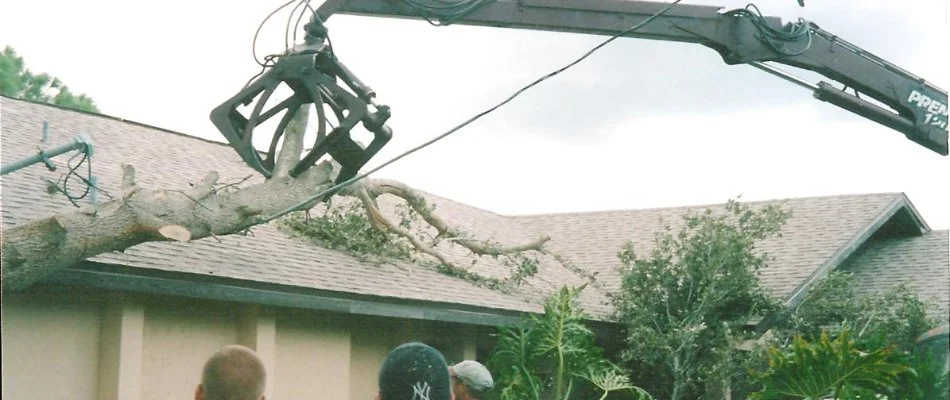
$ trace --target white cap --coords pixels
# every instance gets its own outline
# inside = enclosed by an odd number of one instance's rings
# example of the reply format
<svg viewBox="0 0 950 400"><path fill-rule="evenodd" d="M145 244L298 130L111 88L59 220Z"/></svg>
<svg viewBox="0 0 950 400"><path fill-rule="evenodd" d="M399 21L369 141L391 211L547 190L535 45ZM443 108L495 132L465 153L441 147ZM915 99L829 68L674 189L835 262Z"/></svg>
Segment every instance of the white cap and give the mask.
<svg viewBox="0 0 950 400"><path fill-rule="evenodd" d="M450 367L450 371L451 375L462 381L468 386L478 391L484 391L492 388L494 384L492 376L486 367L477 361L471 360L464 360Z"/></svg>

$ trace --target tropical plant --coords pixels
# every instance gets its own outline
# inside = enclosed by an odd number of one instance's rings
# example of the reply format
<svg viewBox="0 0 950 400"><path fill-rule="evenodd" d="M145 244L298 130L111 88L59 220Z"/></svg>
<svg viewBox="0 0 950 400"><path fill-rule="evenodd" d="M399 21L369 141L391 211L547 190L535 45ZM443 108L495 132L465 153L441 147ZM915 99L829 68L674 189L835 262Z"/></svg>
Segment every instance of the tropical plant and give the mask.
<svg viewBox="0 0 950 400"><path fill-rule="evenodd" d="M620 368L613 364L609 364L601 368L593 367L589 367L581 373L574 374L593 384L597 389L603 392L599 400L605 400L611 392L629 391L636 395L636 399L652 399L652 396L643 389L632 384L628 376L624 374Z"/></svg>
<svg viewBox="0 0 950 400"><path fill-rule="evenodd" d="M578 296L586 285L577 288L563 287L544 302L544 314L525 317L520 326L502 329L498 335L498 341L487 365L496 372L501 400L565 400L580 392L583 384L591 387L585 389L599 391L602 400L612 393L628 391L639 399L651 398L645 391L632 385L619 367L604 357L602 349L594 342L594 333L585 324L586 315L581 310L578 304Z"/></svg>
<svg viewBox="0 0 950 400"><path fill-rule="evenodd" d="M946 353L940 352L931 352L924 349L917 349L912 353L902 352L894 356L894 360L910 367L911 371L900 376L897 386L886 392L886 400L950 400L950 373L945 369L946 361Z"/></svg>
<svg viewBox="0 0 950 400"><path fill-rule="evenodd" d="M769 349L769 369L763 373L754 372L752 376L763 386L762 390L755 393L750 398L754 400L829 399L876 399L878 395L884 394L897 386L901 375L913 371L906 365L890 362L891 348L883 348L868 352L859 351L855 346L849 329L845 328L833 340L827 331L822 333L817 342L810 342L797 335L788 350L775 347Z"/></svg>

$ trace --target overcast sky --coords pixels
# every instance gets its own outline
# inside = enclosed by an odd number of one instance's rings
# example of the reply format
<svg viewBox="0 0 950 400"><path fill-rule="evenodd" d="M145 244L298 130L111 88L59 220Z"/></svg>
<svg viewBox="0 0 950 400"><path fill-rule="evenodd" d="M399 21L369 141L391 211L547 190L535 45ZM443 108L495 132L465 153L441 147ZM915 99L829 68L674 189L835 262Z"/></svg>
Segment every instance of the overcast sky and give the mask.
<svg viewBox="0 0 950 400"><path fill-rule="evenodd" d="M427 191L504 214L621 209L721 203L740 194L744 200L881 192L905 192L934 229L950 228L950 190L946 189L950 160L907 140L902 134L813 98L810 92L748 66L726 66L716 52L698 45L620 38L569 71L547 81L497 111L444 140L381 171L379 176L397 179ZM0 44L13 46L25 59L29 68L58 76L75 91L89 93L107 114L215 140L223 140L208 118L210 110L238 91L259 68L251 56L251 40L260 20L285 0L243 2L214 0L147 3L111 0L5 1L0 19ZM369 165L377 164L444 131L501 100L518 88L578 57L606 37L586 35L460 26L434 27L422 21L336 15L327 22L338 57L379 94L379 101L392 107L394 139ZM807 0L803 9L793 0L764 0L756 3L763 13L791 21L801 17L946 89L950 84L946 42L948 35L947 0ZM287 10L266 24L258 43L259 55L281 51ZM683 4L719 5L728 9L746 6L747 0L685 0Z"/></svg>

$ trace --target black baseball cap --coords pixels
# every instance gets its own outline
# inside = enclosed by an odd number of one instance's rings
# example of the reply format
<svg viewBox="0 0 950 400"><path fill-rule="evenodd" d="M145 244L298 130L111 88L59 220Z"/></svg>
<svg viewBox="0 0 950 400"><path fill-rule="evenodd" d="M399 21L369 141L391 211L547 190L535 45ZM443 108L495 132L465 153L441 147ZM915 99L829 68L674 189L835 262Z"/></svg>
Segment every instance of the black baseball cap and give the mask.
<svg viewBox="0 0 950 400"><path fill-rule="evenodd" d="M447 363L443 355L433 347L419 342L409 342L401 345L392 350L382 364L379 375L379 390L382 400L450 400L452 394L451 381Z"/></svg>

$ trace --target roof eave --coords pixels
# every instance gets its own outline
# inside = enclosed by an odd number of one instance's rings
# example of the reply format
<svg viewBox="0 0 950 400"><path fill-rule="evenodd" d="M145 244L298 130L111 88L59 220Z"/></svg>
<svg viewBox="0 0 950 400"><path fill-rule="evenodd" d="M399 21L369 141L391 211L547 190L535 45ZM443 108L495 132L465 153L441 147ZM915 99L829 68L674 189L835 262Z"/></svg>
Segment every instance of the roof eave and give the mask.
<svg viewBox="0 0 950 400"><path fill-rule="evenodd" d="M347 314L437 321L487 326L517 326L521 321L522 312L471 306L461 307L457 305L384 298L350 298L322 293L304 288L244 281L218 277L196 280L193 274L166 273L142 273L126 270L122 267L86 262L79 266L59 271L40 281L46 284L60 285L182 297L256 304L269 306L316 310Z"/></svg>

